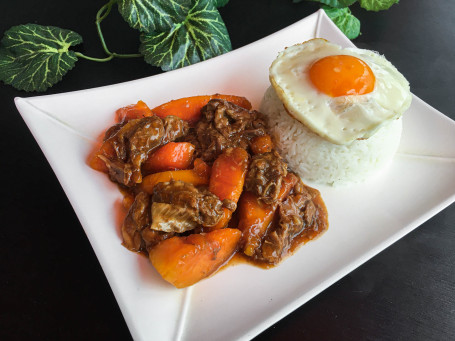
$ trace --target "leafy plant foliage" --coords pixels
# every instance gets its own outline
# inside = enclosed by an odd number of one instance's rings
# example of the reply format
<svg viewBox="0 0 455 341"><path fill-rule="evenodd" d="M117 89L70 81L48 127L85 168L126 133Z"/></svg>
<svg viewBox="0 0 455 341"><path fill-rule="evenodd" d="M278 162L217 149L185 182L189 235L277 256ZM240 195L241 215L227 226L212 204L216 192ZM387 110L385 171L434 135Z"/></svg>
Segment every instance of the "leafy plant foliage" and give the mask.
<svg viewBox="0 0 455 341"><path fill-rule="evenodd" d="M389 9L392 5L397 3L400 1L398 0L359 0L360 4L361 7L367 10L372 11L376 11L385 10Z"/></svg>
<svg viewBox="0 0 455 341"><path fill-rule="evenodd" d="M106 62L115 58L127 58L144 57L145 61L166 71L196 63L230 51L232 47L226 27L217 9L227 4L230 0L105 0L106 2L97 13L95 22L102 47L107 57L103 58L90 57L78 52L74 52L70 48L82 42L82 37L75 32L51 26L44 26L33 24L15 26L6 31L0 43L0 80L20 90L31 91L44 91L61 80L66 73L73 68L79 57L98 62ZM306 0L320 3L327 14L340 29L352 40L360 34L360 22L351 12L349 7L357 2L366 10L377 11L387 9L400 0ZM111 52L107 46L102 33L101 24L115 5L123 18L132 28L141 32L140 53L123 54ZM296 4L304 0L291 0Z"/></svg>
<svg viewBox="0 0 455 341"><path fill-rule="evenodd" d="M192 5L190 0L118 0L118 10L126 22L133 28L149 33L156 31L161 32L171 30L178 24L182 22L185 18Z"/></svg>
<svg viewBox="0 0 455 341"><path fill-rule="evenodd" d="M227 4L229 0L108 0L97 13L95 22L102 46L108 56L104 58L89 57L77 52L71 51L69 48L82 42L82 37L75 32L50 26L43 26L32 24L16 26L6 32L0 46L0 80L21 90L32 91L44 91L51 86L61 80L68 70L72 69L79 57L94 61L105 62L115 58L125 58L144 57L147 62L160 67L165 71L185 66L208 59L231 50L231 42L225 25L217 9ZM142 32L140 54L121 54L109 51L102 35L101 23L107 16L115 4L125 21L133 28Z"/></svg>
<svg viewBox="0 0 455 341"><path fill-rule="evenodd" d="M231 45L228 33L223 21L212 0L198 0L188 13L186 17L171 30L168 32L154 32L142 35L140 51L145 56L145 61L153 65L161 67L165 71L185 66L208 59L231 50Z"/></svg>
<svg viewBox="0 0 455 341"><path fill-rule="evenodd" d="M310 1L319 2L323 4L327 5L331 7L338 8L342 8L350 6L356 2L358 1L356 0L308 0Z"/></svg>
<svg viewBox="0 0 455 341"><path fill-rule="evenodd" d="M376 11L389 9L394 4L399 2L399 0L306 0L321 3L324 10L329 17L337 26L349 39L356 39L360 33L360 22L352 13L349 7L358 1L361 7L370 11ZM294 3L302 2L304 0L293 0Z"/></svg>
<svg viewBox="0 0 455 341"><path fill-rule="evenodd" d="M213 2L215 6L215 7L220 8L218 7L223 7L230 1L228 0L213 0Z"/></svg>
<svg viewBox="0 0 455 341"><path fill-rule="evenodd" d="M73 68L78 58L74 51L69 50L69 47L82 43L82 37L78 34L72 31L50 26L42 26L34 24L23 25L15 26L6 31L1 42L0 53L0 80L15 87L20 90L31 91L43 91L60 81L69 70Z"/></svg>
<svg viewBox="0 0 455 341"><path fill-rule="evenodd" d="M360 21L356 17L352 15L350 10L348 7L342 8L335 8L327 6L322 7L326 13L329 17L343 32L349 39L353 39L357 37L360 33Z"/></svg>

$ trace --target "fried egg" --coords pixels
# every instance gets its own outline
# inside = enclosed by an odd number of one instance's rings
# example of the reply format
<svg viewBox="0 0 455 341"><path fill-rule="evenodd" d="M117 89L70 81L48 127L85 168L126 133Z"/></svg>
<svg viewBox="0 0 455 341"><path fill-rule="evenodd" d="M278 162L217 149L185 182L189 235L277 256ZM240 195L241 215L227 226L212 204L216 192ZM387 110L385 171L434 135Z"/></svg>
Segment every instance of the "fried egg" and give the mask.
<svg viewBox="0 0 455 341"><path fill-rule="evenodd" d="M409 108L412 97L408 81L390 62L376 52L354 48L342 48L323 39L318 38L289 47L280 53L270 67L270 81L287 112L318 135L335 144L348 144L357 139L368 139L381 127L391 121L399 118Z"/></svg>

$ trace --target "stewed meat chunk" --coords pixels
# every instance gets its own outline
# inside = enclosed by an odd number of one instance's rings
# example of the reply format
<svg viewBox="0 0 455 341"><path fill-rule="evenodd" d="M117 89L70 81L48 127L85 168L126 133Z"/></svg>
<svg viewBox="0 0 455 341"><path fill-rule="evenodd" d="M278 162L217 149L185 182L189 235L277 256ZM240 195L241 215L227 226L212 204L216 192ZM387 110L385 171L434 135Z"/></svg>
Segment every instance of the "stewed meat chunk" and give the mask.
<svg viewBox="0 0 455 341"><path fill-rule="evenodd" d="M205 188L197 188L193 185L182 181L172 181L170 182L160 183L155 186L152 198L152 229L168 232L182 232L193 229L199 225L207 227L217 225L223 214L224 203L220 201L218 197L210 192Z"/></svg>
<svg viewBox="0 0 455 341"><path fill-rule="evenodd" d="M154 115L140 119L134 119L130 120L125 123L116 125L107 131L105 138L105 143L111 144L112 148L115 152L115 156L109 157L101 155L99 156L106 164L108 168L111 180L120 184L130 187L142 181L141 167L151 152L160 146L172 141L185 135L188 130L188 124L179 118L171 116L162 119Z"/></svg>
<svg viewBox="0 0 455 341"><path fill-rule="evenodd" d="M319 225L314 223L317 211L312 194L306 191L304 187L300 189L300 193L296 193L287 197L278 207L279 221L266 236L264 240L260 251L257 258L263 261L273 264L279 263L287 253L291 245L292 240L306 229L318 229Z"/></svg>
<svg viewBox="0 0 455 341"><path fill-rule="evenodd" d="M130 208L128 213L125 219L124 219L121 231L122 231L123 241L124 246L133 251L140 251L142 248L141 231L149 225L150 221L150 216L149 212L150 208L150 198L148 194L144 192L139 192L136 196L134 201Z"/></svg>
<svg viewBox="0 0 455 341"><path fill-rule="evenodd" d="M150 227L151 221L151 216L150 212L151 208L151 200L150 195L144 192L139 192L136 196L123 223L122 227L123 245L130 250L137 252L144 250L148 250L163 240L168 238L174 235L174 233L170 233L152 230Z"/></svg>
<svg viewBox="0 0 455 341"><path fill-rule="evenodd" d="M189 131L189 126L187 122L178 117L170 115L172 116L167 116L162 119L164 128L164 134L161 141L161 146L185 136Z"/></svg>
<svg viewBox="0 0 455 341"><path fill-rule="evenodd" d="M148 226L142 230L141 233L145 249L148 252L155 246L162 241L172 237L176 234L172 232L166 232L153 230L150 226Z"/></svg>
<svg viewBox="0 0 455 341"><path fill-rule="evenodd" d="M257 195L259 200L267 204L273 204L278 198L280 191L283 178L287 175L287 165L276 151L254 155L250 164L245 183L246 190L247 190Z"/></svg>
<svg viewBox="0 0 455 341"><path fill-rule="evenodd" d="M213 162L225 149L239 147L247 149L252 138L264 135L266 130L266 124L261 114L254 110L250 111L225 100L217 99L212 99L201 111L202 117L188 137L187 140L197 146L198 156L207 162Z"/></svg>

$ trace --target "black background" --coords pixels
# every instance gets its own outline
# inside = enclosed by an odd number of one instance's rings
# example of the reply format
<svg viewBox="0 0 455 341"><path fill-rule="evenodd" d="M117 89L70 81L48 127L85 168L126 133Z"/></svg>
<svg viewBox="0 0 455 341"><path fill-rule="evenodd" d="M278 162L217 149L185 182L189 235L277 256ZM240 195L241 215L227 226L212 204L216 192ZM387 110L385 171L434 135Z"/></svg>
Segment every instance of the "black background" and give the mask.
<svg viewBox="0 0 455 341"><path fill-rule="evenodd" d="M0 241L0 340L127 340L131 337L108 283L76 216L50 167L13 104L13 97L31 95L0 84L1 143L1 171L2 191ZM339 281L288 316L257 336L257 340L455 340L455 205L451 206ZM403 0L385 12L368 12L355 5L351 8L362 24L362 35L354 41L357 46L381 52L409 79L413 93L453 119L455 100L455 1ZM78 49L87 55L103 57L94 23L95 14L105 1L80 0L76 1L25 0L21 1L2 1L0 8L0 33L16 24L31 23L57 26L74 30L83 36L84 44ZM266 36L299 20L317 10L320 6L311 2L293 4L291 0L233 0L220 11L229 31L234 49ZM135 79L159 73L157 69L138 59L97 63L80 60L61 82L49 90L48 94L96 87ZM138 35L123 22L114 10L103 24L106 39L110 50L126 53L136 52L138 45ZM422 183L422 193L432 190ZM351 214L355 220L355 207Z"/></svg>

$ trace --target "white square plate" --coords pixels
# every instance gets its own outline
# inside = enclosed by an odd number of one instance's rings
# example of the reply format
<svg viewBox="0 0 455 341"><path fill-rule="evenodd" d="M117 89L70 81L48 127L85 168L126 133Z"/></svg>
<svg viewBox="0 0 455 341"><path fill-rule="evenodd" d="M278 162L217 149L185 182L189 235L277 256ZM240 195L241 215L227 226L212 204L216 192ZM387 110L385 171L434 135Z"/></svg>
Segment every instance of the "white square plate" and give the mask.
<svg viewBox="0 0 455 341"><path fill-rule="evenodd" d="M404 118L403 136L399 151L390 167L378 177L366 183L343 189L316 186L321 191L329 212L330 229L319 239L309 243L275 269L265 270L244 264L230 267L188 289L178 290L162 280L146 258L128 251L122 245L114 210L121 200L121 194L105 175L91 170L85 161L95 139L113 120L117 108L142 100L152 107L176 98L202 94L223 93L246 96L257 109L268 84L268 68L280 50L287 46L316 37L322 37L344 46L353 45L320 10L312 15L274 34L242 48L199 64L155 76L110 86L56 95L16 99L17 107L47 158L67 195L94 249L135 340L219 340L250 339L301 305L339 279L437 213L455 200L455 183L452 179L455 169L455 123L416 97ZM421 195L423 188L431 188Z"/></svg>

